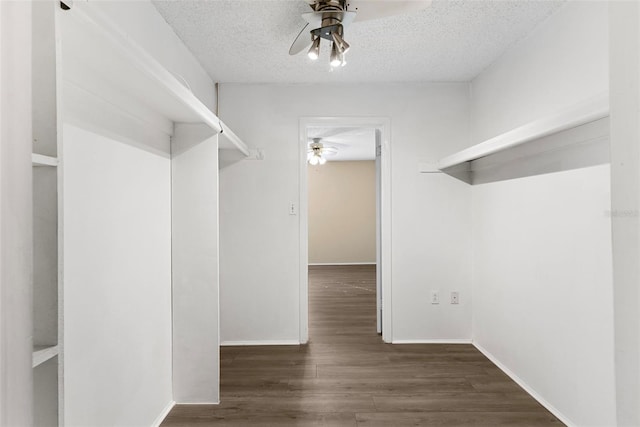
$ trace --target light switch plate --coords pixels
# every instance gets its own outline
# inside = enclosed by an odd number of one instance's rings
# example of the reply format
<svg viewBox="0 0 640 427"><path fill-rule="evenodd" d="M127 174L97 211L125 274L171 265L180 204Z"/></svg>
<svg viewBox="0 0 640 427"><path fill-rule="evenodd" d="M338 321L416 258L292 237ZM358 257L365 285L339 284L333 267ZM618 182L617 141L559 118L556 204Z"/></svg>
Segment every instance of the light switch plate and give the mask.
<svg viewBox="0 0 640 427"><path fill-rule="evenodd" d="M431 291L431 304L439 304L439 291L433 290L435 291Z"/></svg>

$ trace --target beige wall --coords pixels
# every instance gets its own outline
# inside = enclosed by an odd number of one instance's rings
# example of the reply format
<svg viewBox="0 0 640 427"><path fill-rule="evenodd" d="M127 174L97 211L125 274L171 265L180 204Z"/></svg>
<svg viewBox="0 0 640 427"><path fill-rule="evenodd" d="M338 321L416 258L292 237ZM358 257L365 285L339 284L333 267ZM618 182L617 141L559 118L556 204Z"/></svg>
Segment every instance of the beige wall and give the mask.
<svg viewBox="0 0 640 427"><path fill-rule="evenodd" d="M376 259L375 161L341 161L339 162L329 162L321 166L308 166L309 226L309 263L375 263Z"/></svg>

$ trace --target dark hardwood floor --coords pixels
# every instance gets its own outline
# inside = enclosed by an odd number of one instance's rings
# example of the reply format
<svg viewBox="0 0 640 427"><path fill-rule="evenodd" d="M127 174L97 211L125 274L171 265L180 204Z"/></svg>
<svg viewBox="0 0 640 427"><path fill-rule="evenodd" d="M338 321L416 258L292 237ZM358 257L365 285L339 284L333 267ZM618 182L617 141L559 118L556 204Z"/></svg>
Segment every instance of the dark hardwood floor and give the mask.
<svg viewBox="0 0 640 427"><path fill-rule="evenodd" d="M163 426L403 426L541 426L562 424L471 345L385 345L376 331L375 308L375 266L324 266L310 268L309 282L310 308L310 343L303 346L225 347L221 348L221 405L177 405L163 422Z"/></svg>

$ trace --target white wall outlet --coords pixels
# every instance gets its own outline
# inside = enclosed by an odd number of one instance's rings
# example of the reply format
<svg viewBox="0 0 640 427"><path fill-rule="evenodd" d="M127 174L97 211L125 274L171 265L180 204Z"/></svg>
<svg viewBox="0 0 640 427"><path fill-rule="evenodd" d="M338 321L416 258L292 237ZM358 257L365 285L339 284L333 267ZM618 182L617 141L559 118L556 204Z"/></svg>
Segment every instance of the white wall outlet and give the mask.
<svg viewBox="0 0 640 427"><path fill-rule="evenodd" d="M453 291L452 293L451 291L451 304L459 304L459 294L457 291Z"/></svg>
<svg viewBox="0 0 640 427"><path fill-rule="evenodd" d="M290 202L289 207L289 215L297 215L298 210L297 208L297 204L294 202Z"/></svg>
<svg viewBox="0 0 640 427"><path fill-rule="evenodd" d="M431 291L431 304L439 304L440 301L439 296L439 291L433 290L435 291Z"/></svg>

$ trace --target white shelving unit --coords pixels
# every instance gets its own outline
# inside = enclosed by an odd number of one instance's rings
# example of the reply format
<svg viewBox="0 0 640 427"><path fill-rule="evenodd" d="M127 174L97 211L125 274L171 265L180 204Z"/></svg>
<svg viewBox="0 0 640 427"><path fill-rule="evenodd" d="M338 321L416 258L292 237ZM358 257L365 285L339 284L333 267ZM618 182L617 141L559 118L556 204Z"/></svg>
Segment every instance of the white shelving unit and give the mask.
<svg viewBox="0 0 640 427"><path fill-rule="evenodd" d="M34 290L33 295L34 321L32 365L34 369L34 425L39 426L59 425L58 421L59 413L58 406L62 400L59 390L59 373L61 373L61 302L58 275L58 199L57 158L34 154L32 163L34 204Z"/></svg>
<svg viewBox="0 0 640 427"><path fill-rule="evenodd" d="M65 403L64 277L63 246L63 165L63 124L69 124L144 145L146 150L157 148L164 154L169 153L168 140L178 126L191 125L204 131L208 139L218 134L218 163L226 165L245 158L258 158L238 136L201 102L187 86L146 51L138 45L114 22L100 12L100 8L91 2L67 2L71 9L62 10L60 2L35 2L33 6L33 131L34 137L32 153L34 219L34 272L33 313L34 321L32 362L34 377L34 426L64 426L65 409L70 402ZM212 164L212 174L218 165Z"/></svg>
<svg viewBox="0 0 640 427"><path fill-rule="evenodd" d="M469 184L476 184L596 165L609 162L608 146L609 128L609 99L607 94L603 94L512 130L444 158L438 162L438 169Z"/></svg>
<svg viewBox="0 0 640 427"><path fill-rule="evenodd" d="M81 118L91 112L81 111L71 103L79 104L72 97L92 98L126 109L127 119L159 130L167 135L172 135L174 124L203 124L219 135L220 156L241 160L250 156L251 152L246 144L225 124L195 96L191 90L146 51L129 38L117 25L90 5L76 2L71 10L61 14L64 45L63 50L65 97L65 106Z"/></svg>
<svg viewBox="0 0 640 427"><path fill-rule="evenodd" d="M62 295L60 267L62 242L59 231L60 207L58 147L59 140L58 129L58 103L59 99L55 12L58 2L35 2L33 6L32 25L33 54L32 106L33 141L32 152L33 212L33 326L33 351L32 355L34 406L34 426L50 426L63 425L61 406L63 401L62 384L63 361Z"/></svg>

